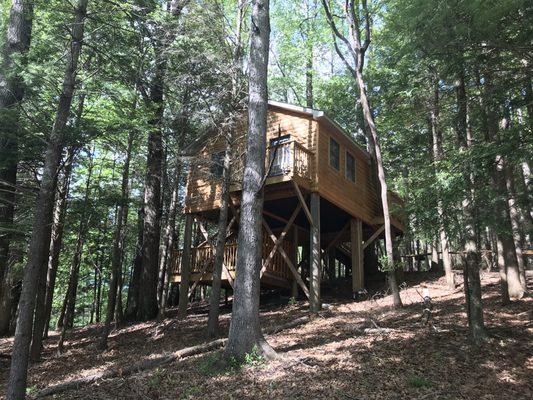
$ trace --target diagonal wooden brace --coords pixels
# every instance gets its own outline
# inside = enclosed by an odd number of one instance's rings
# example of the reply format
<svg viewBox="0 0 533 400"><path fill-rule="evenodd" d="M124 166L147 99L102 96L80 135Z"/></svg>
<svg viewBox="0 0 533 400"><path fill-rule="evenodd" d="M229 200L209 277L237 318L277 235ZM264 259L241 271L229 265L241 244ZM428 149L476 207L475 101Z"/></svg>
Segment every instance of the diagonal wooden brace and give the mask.
<svg viewBox="0 0 533 400"><path fill-rule="evenodd" d="M301 209L301 204L298 204L280 235L276 240L273 247L264 262L261 271L260 275L261 277L270 264L274 256L278 249L282 244L285 238L295 219L299 213Z"/></svg>
<svg viewBox="0 0 533 400"><path fill-rule="evenodd" d="M303 281L301 277L296 268L282 247L280 247L279 250L280 253L284 259L292 273L295 279L302 289L308 299L310 295L309 290ZM272 232L270 228L263 218L262 223L269 236L274 243L276 243L276 237Z"/></svg>

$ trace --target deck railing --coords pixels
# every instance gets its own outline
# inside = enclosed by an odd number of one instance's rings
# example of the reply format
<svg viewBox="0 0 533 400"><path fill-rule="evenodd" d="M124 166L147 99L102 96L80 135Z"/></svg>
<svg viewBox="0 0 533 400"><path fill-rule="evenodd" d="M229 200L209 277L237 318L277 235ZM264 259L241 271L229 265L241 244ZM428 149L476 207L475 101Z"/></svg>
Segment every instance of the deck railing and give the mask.
<svg viewBox="0 0 533 400"><path fill-rule="evenodd" d="M213 249L209 244L191 248L191 266L190 275L196 275L204 273L210 275L213 271ZM269 274L282 279L290 280L292 275L284 260L281 255L277 252L267 268ZM236 265L237 247L237 242L230 242L225 244L224 257L224 263L228 270L234 274ZM181 262L183 250L174 250L173 256L172 275L181 275ZM263 260L267 257L273 247L273 243L268 237L264 236L262 249L263 253ZM282 246L287 254L292 254L292 244L289 242L284 242Z"/></svg>
<svg viewBox="0 0 533 400"><path fill-rule="evenodd" d="M314 178L313 173L314 157L314 153L306 148L298 142L293 140L280 144L269 146L267 150L267 169L272 162L272 165L269 176L273 177L274 176L285 175L290 177L295 176L312 181ZM272 157L275 157L273 163L272 161Z"/></svg>
<svg viewBox="0 0 533 400"><path fill-rule="evenodd" d="M306 148L297 141L294 140L283 143L267 147L266 168L268 169L271 163L272 158L276 157L270 169L269 178L282 177L290 179L296 177L312 182L314 179L314 153ZM239 189L243 176L243 157L235 160L233 166L232 181L235 189Z"/></svg>

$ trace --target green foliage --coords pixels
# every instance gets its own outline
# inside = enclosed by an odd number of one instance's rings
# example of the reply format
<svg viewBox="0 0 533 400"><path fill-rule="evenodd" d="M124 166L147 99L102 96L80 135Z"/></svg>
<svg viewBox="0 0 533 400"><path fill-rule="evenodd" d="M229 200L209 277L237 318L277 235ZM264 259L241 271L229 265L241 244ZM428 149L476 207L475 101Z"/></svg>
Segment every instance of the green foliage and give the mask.
<svg viewBox="0 0 533 400"><path fill-rule="evenodd" d="M430 380L422 376L416 375L412 375L408 378L407 383L410 387L415 388L431 387L433 384Z"/></svg>

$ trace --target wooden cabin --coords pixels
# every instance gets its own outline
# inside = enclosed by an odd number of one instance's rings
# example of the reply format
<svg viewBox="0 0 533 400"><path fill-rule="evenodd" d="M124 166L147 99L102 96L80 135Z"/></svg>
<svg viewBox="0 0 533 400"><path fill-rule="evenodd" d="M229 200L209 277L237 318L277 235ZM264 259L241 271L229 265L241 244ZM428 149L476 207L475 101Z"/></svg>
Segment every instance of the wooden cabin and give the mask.
<svg viewBox="0 0 533 400"><path fill-rule="evenodd" d="M383 233L383 218L377 182L370 155L347 133L322 111L271 101L268 110L267 150L266 166L269 173L265 186L263 252L263 267L261 271L261 285L270 288L291 288L296 296L299 287L301 292L319 304L321 282L343 277L351 280L351 288L354 294L365 288L365 254L376 262L375 254L369 253L374 243ZM186 225L196 224L196 228L186 227L186 236L198 231L196 240L186 237L184 243L192 243L190 250L176 250L173 263L172 282L182 281L182 264L189 268L189 281L193 286L211 283L214 238L209 236L209 224L217 224L219 214L222 170L218 162L225 147L225 139L214 134L205 137L194 148L198 156L188 175L185 204ZM243 134L233 149L235 156L232 165L231 208L223 270L223 286L233 286L237 245L236 239L245 140ZM404 227L397 219L393 219L394 233L401 233ZM390 193L389 197L393 203L401 202L396 195Z"/></svg>

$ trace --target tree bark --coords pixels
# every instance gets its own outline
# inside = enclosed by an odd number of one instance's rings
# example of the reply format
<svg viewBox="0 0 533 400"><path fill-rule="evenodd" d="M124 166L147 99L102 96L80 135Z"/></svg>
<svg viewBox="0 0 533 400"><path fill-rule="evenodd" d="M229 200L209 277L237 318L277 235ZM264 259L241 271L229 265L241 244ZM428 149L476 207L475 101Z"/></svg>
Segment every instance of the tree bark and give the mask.
<svg viewBox="0 0 533 400"><path fill-rule="evenodd" d="M67 59L67 66L60 95L58 109L46 149L45 160L38 197L36 202L32 236L30 240L27 263L24 273L22 291L19 306L19 311L12 354L11 365L6 398L10 400L24 399L27 381L27 370L34 312L39 274L40 268L46 268L50 243L51 227L53 219L53 214L56 174L62 151L64 139L64 132L70 112L73 94L75 89L76 78L79 56L81 51L86 13L88 0L79 0L75 12L75 20L72 26L70 48Z"/></svg>
<svg viewBox="0 0 533 400"><path fill-rule="evenodd" d="M259 318L260 273L262 257L262 211L264 196L262 184L265 171L267 115L268 100L267 79L270 28L269 15L269 0L254 0L252 4L251 39L249 68L248 131L246 142L246 158L244 170L240 220L237 250L236 274L232 315L227 346L225 350L226 358L234 357L240 360L255 348L266 357L274 357L275 353L265 340L261 332Z"/></svg>
<svg viewBox="0 0 533 400"><path fill-rule="evenodd" d="M9 251L10 243L13 239L15 200L18 158L19 112L19 106L24 96L24 85L22 74L25 65L26 55L30 45L33 17L33 2L26 0L12 0L5 41L2 51L2 62L0 66L0 121L0 153L2 157L0 164L0 311L4 314L0 318L0 337L8 333L10 318L12 305L11 296L10 279L7 275L8 271Z"/></svg>
<svg viewBox="0 0 533 400"><path fill-rule="evenodd" d="M105 322L99 344L99 349L106 349L108 337L111 327L111 323L115 314L119 276L122 269L123 249L125 237L125 228L127 221L127 215L129 207L129 176L130 162L134 136L133 130L129 132L126 154L123 168L121 188L121 196L117 214L115 235L113 248L111 270L107 301L107 308Z"/></svg>

